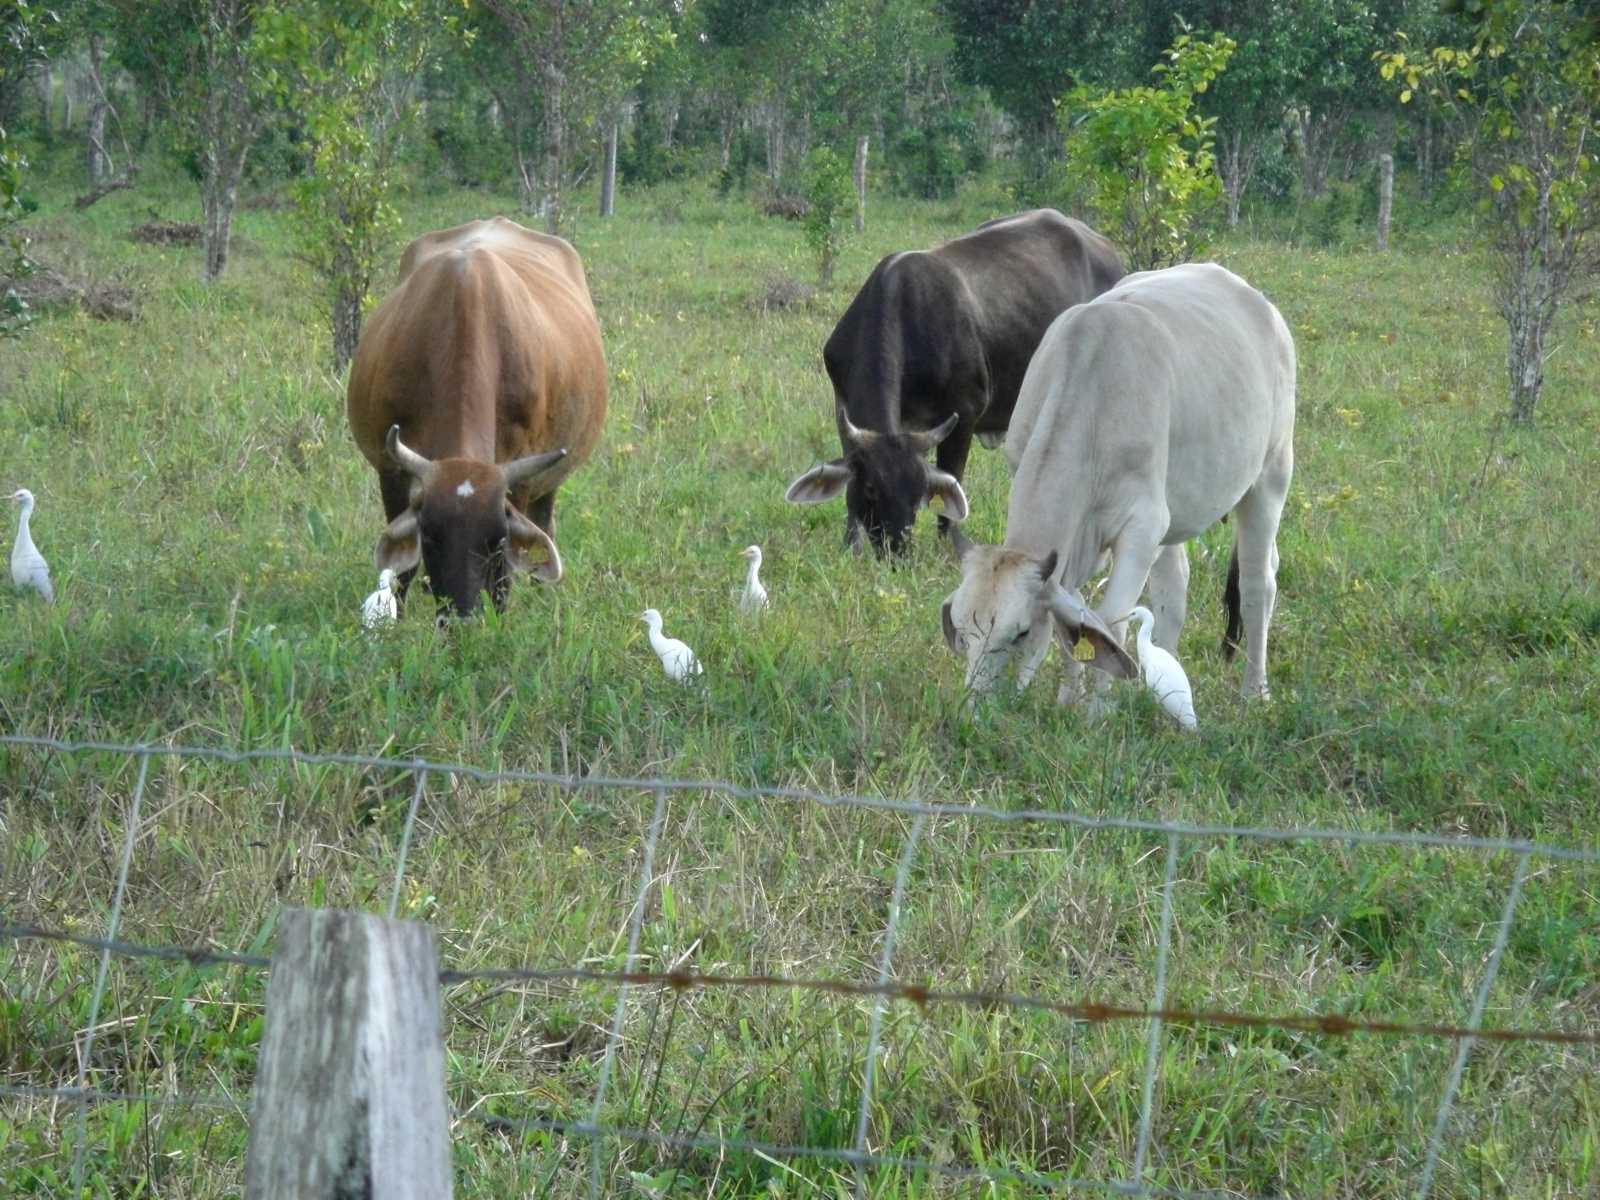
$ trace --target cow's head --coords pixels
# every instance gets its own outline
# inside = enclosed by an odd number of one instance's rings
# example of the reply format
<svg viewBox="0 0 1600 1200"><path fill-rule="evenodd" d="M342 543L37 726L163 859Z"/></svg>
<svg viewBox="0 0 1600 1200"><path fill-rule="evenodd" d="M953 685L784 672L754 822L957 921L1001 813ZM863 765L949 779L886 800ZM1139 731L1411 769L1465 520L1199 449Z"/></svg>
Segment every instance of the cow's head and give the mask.
<svg viewBox="0 0 1600 1200"><path fill-rule="evenodd" d="M481 592L488 590L498 606L504 602L510 570L527 571L548 582L560 580L562 561L553 540L510 502L508 491L560 461L568 453L565 449L523 457L502 465L461 458L427 459L401 442L398 425L390 427L386 441L389 457L412 477L410 506L387 526L378 541L375 558L378 568L404 573L424 564L432 592L462 617L475 612Z"/></svg>
<svg viewBox="0 0 1600 1200"><path fill-rule="evenodd" d="M1088 608L1076 592L1067 590L1054 578L1059 559L1053 550L1041 560L1011 548L979 545L968 540L957 526L949 531L962 571L962 583L943 603L941 617L945 638L952 651L967 659L966 687L975 694L991 691L1010 662L1017 662L1017 687L1025 687L1044 658L1053 626L1067 647L1086 646L1092 656L1087 663L1117 678L1132 678L1137 666L1096 612Z"/></svg>
<svg viewBox="0 0 1600 1200"><path fill-rule="evenodd" d="M957 521L966 519L969 504L958 480L927 463L925 455L951 433L960 419L955 413L935 429L926 432L886 433L856 428L840 404L838 418L844 456L810 469L792 482L785 496L792 503L811 504L831 499L844 492L847 508L846 543L858 549L863 530L877 553L901 553L919 508L935 497L942 499L946 515Z"/></svg>

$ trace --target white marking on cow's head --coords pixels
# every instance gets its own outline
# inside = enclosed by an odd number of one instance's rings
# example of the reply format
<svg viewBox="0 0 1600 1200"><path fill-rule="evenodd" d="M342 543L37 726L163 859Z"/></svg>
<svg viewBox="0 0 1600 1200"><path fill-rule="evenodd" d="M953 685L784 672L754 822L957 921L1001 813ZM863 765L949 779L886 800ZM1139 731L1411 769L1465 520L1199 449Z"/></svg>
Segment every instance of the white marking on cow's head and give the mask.
<svg viewBox="0 0 1600 1200"><path fill-rule="evenodd" d="M467 498L475 495L475 489L471 481L464 479L460 483L455 490L456 495L463 498Z"/></svg>

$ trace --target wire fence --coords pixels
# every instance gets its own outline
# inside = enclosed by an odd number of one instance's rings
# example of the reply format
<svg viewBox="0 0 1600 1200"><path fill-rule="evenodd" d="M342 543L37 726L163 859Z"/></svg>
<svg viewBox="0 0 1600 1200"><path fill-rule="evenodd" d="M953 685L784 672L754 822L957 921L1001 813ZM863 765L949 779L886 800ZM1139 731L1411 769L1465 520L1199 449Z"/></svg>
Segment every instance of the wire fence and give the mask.
<svg viewBox="0 0 1600 1200"><path fill-rule="evenodd" d="M1196 1197L1240 1194L1171 1188L1149 1179L1155 1097L1164 1035L1169 1026L1275 1029L1310 1035L1447 1039L1456 1045L1422 1154L1415 1195L1428 1200L1465 1072L1476 1041L1591 1047L1600 1045L1600 1029L1485 1027L1482 1022L1533 863L1600 864L1600 850L1519 840L1356 829L1276 828L1172 822L1039 809L1007 810L704 780L578 776L375 755L69 740L0 735L0 746L55 755L115 754L138 764L104 936L96 937L0 917L0 942L42 941L81 946L100 954L74 1087L0 1083L0 1098L43 1100L76 1106L78 1117L72 1173L74 1195L82 1188L89 1107L110 1103L186 1107L246 1114L246 1104L229 1096L99 1091L87 1084L111 960L115 957L266 970L272 962L267 956L211 947L143 944L118 937L152 760L164 758L364 768L414 777L386 911L396 914L418 814L431 775L490 783L536 784L565 791L624 791L654 794L653 814L640 846L640 867L629 916L626 959L622 971L569 965L442 968L439 983L596 983L618 988L588 1121L513 1117L480 1112L476 1105L454 1116L506 1134L541 1132L590 1143L589 1193L603 1192L602 1142L639 1143L674 1149L747 1153L774 1160L810 1159L852 1168L857 1195L866 1195L868 1168L888 1168L970 1182L1010 1183L1045 1192L1084 1191L1134 1196ZM1166 990L1172 941L1174 881L1186 842L1233 838L1357 846L1384 846L1511 856L1515 865L1465 1024L1377 1019L1332 1012L1268 1013L1167 1005ZM932 824L948 820L1025 823L1150 834L1165 839L1165 855L1153 988L1147 1004L1071 1001L994 990L950 989L895 978L894 955L909 879ZM638 969L641 933L670 794L683 792L889 812L911 817L899 856L874 980ZM874 1151L870 1146L870 1118L884 1015L893 1001L928 1009L944 1006L1038 1010L1085 1023L1146 1022L1147 1040L1132 1168L1124 1180L1064 1178L1004 1167L968 1165ZM676 992L715 989L769 989L830 994L872 1002L852 1146L828 1147L605 1124L602 1118L633 992L641 987Z"/></svg>

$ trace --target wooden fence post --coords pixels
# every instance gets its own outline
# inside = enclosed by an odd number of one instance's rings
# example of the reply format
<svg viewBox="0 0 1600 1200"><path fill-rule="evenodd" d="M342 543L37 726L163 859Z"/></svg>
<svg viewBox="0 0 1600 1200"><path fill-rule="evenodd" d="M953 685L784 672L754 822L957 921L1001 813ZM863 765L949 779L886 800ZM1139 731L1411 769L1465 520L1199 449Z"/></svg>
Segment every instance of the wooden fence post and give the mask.
<svg viewBox="0 0 1600 1200"><path fill-rule="evenodd" d="M1379 157L1379 187L1377 227L1377 246L1380 251L1386 251L1388 247L1392 204L1394 169L1393 155L1385 153Z"/></svg>
<svg viewBox="0 0 1600 1200"><path fill-rule="evenodd" d="M280 921L268 988L265 1027L253 1097L246 1165L246 1200L450 1200L451 1186L448 1117L444 1081L437 952L429 926L350 911L290 909Z"/></svg>

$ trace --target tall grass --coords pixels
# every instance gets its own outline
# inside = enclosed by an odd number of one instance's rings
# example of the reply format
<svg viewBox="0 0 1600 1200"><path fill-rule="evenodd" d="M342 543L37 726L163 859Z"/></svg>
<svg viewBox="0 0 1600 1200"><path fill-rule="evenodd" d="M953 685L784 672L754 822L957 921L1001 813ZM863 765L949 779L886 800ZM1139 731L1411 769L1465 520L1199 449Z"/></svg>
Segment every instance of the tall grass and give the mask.
<svg viewBox="0 0 1600 1200"><path fill-rule="evenodd" d="M1418 235L1394 253L1237 238L1218 257L1270 294L1296 334L1301 364L1296 476L1285 523L1269 704L1245 705L1216 648L1229 525L1196 546L1184 653L1202 732L1184 739L1132 688L1098 726L1054 705L1054 666L1031 692L966 709L936 613L956 574L925 517L910 561L897 569L844 552L841 509L786 506L786 481L837 448L819 345L878 255L940 240L1011 207L991 188L946 203L882 202L815 298L773 308L770 284L813 275L800 230L692 185L639 194L576 230L605 331L612 400L603 447L560 493L555 530L569 573L558 587L515 586L506 612L440 634L420 601L387 636L362 637L357 616L382 518L373 477L349 440L317 306L275 211L245 211L230 276L202 289L195 251L134 245L124 235L150 208L187 216L193 196L171 180L70 213L67 186L45 189L37 252L137 287L141 316L123 325L58 311L0 353L1 482L39 495L34 531L58 582L54 608L0 591L0 725L24 733L390 753L585 774L670 774L966 802L1193 820L1450 831L1593 845L1600 733L1595 303L1569 311L1537 430L1503 426L1503 341L1472 241ZM1186 844L1175 891L1172 1001L1211 1007L1461 1020L1493 936L1512 865L1491 855L1211 841ZM1452 1045L1200 1029L1164 1037L1151 1178L1176 1187L1360 1197L1411 1194ZM385 904L411 783L369 771L164 762L152 769L124 917L133 938L266 948L283 904ZM905 978L1139 1004L1150 995L1163 860L1158 841L970 821L937 822L914 865L895 966ZM1131 1168L1145 1050L1142 1025L1084 1026L1038 1013L890 1007L872 1114L873 1146L938 1161L1121 1179ZM707 793L673 800L642 940L647 965L872 978L906 822L893 815L745 803ZM620 963L650 797L433 782L401 894L405 914L434 923L449 964ZM869 1003L778 994L636 995L607 1118L626 1124L833 1146L852 1144ZM1437 1196L1592 1193L1600 1118L1592 1051L1479 1046L1450 1132ZM103 930L133 775L126 762L0 752L0 914L92 933ZM115 963L90 1079L106 1089L248 1092L264 981L244 970ZM456 1104L515 1116L586 1117L614 992L463 984L447 995L450 1087ZM1600 1005L1596 872L1568 866L1529 880L1488 1021L1594 1029ZM90 1115L91 1194L213 1197L239 1190L243 1121L200 1111L108 1106ZM0 947L0 1082L71 1082L94 971L90 953L26 943ZM826 1165L609 1146L605 1177L616 1194L837 1195L850 1180ZM584 1194L587 1148L546 1133L512 1137L464 1122L454 1141L460 1195ZM77 1134L65 1109L0 1101L0 1176L17 1195L62 1195ZM411 233L514 208L511 195L417 191L405 204ZM652 605L707 664L699 687L666 681L636 617ZM976 536L1002 537L1007 480L998 454L977 452L967 478ZM773 609L752 623L733 604L747 543L763 545ZM909 1172L876 1171L874 1195L942 1196L952 1187Z"/></svg>

